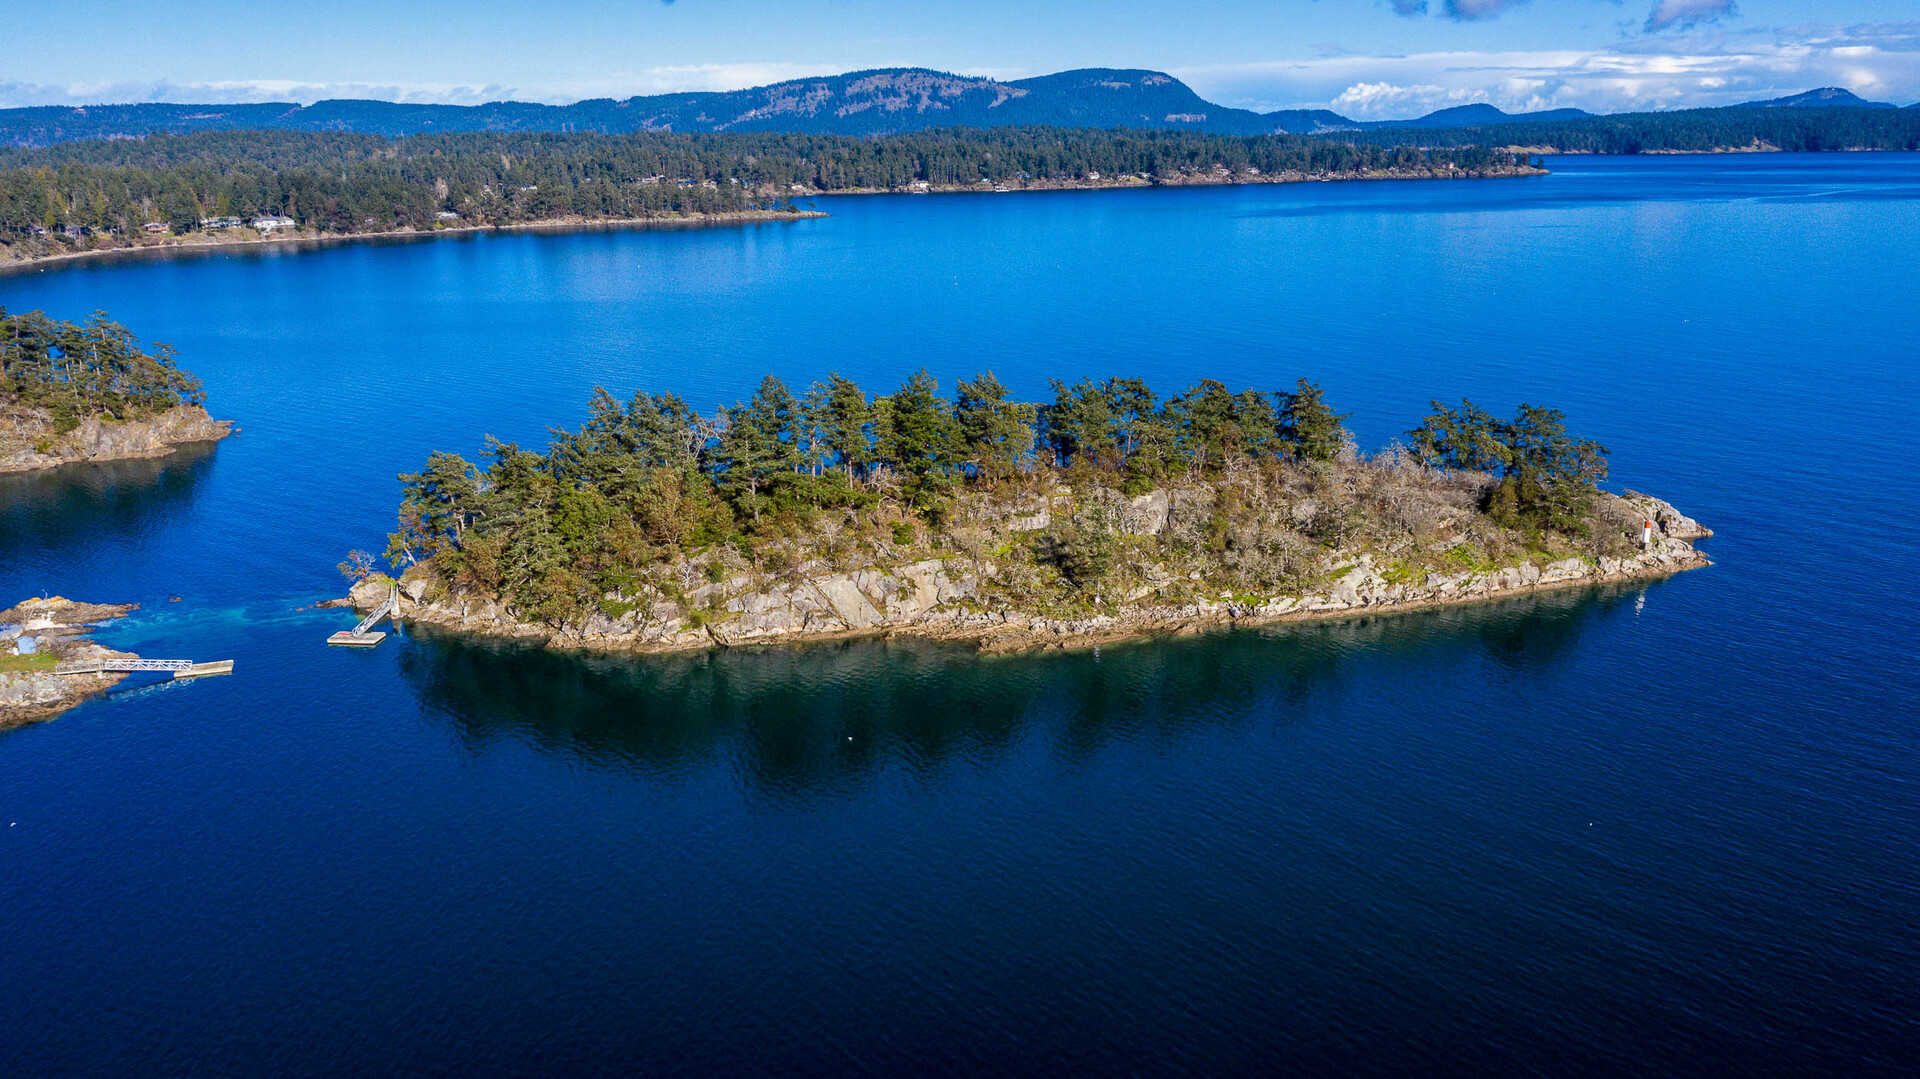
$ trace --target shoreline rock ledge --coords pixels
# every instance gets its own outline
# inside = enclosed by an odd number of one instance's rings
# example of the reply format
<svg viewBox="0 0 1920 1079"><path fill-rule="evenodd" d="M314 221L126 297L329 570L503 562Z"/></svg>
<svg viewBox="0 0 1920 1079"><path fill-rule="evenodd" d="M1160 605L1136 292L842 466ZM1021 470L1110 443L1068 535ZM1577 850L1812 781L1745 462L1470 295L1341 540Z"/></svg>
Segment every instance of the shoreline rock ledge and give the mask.
<svg viewBox="0 0 1920 1079"><path fill-rule="evenodd" d="M57 596L25 600L0 613L0 730L49 719L113 688L128 676L120 672L56 675L56 665L63 662L139 658L133 654L111 650L90 640L88 634L101 623L118 619L137 609L138 604L91 604ZM23 641L31 641L28 652L19 651Z"/></svg>
<svg viewBox="0 0 1920 1079"><path fill-rule="evenodd" d="M117 422L90 415L69 431L57 432L53 416L44 409L17 407L0 412L0 473L28 472L73 463L149 458L165 455L186 444L223 440L235 432L233 421L214 420L201 405L182 404L143 419Z"/></svg>
<svg viewBox="0 0 1920 1079"><path fill-rule="evenodd" d="M1602 495L1614 516L1654 522L1650 542L1624 557L1531 557L1503 566L1409 576L1388 551L1337 548L1324 554L1309 586L1292 595L1167 597L1186 582L1172 575L1106 601L1099 613L1066 618L1012 608L995 595L993 563L950 555L837 571L816 560L778 578L749 573L704 585L678 596L618 596L610 604L619 614L596 612L565 628L524 622L500 602L450 592L438 581L410 575L400 578L400 618L475 634L541 640L552 647L611 652L666 652L738 645L897 635L971 643L987 653L1082 647L1134 638L1191 633L1212 626L1339 618L1492 600L1539 590L1663 577L1712 564L1693 542L1713 533L1663 500L1630 491L1622 495ZM1120 514L1129 533L1152 536L1167 527L1167 491L1133 498ZM377 574L358 583L336 605L368 612L385 601L396 582Z"/></svg>

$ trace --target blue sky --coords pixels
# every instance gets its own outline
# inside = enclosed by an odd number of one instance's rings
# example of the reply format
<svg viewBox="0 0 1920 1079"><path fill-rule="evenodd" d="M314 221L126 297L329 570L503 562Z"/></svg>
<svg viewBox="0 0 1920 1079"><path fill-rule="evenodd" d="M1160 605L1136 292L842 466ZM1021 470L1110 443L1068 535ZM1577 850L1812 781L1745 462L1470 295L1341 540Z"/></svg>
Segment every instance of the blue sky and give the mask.
<svg viewBox="0 0 1920 1079"><path fill-rule="evenodd" d="M217 102L355 97L469 103L510 98L553 102L679 90L736 88L805 75L901 64L1012 78L1083 66L1143 67L1171 71L1212 101L1249 108L1330 107L1360 119L1414 115L1449 105L1483 100L1514 110L1570 105L1601 111L1722 104L1834 84L1901 105L1920 99L1920 2L1863 0L1075 0L684 0L287 2L274 0L5 0L6 60L0 60L0 106L145 101Z"/></svg>

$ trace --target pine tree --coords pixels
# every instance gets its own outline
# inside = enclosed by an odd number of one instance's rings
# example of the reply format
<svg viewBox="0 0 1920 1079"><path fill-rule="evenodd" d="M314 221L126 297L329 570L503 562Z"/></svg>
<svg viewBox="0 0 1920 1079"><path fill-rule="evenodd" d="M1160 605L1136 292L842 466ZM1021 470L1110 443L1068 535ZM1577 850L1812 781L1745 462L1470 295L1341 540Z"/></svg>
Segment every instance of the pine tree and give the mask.
<svg viewBox="0 0 1920 1079"><path fill-rule="evenodd" d="M865 470L872 459L869 428L873 419L873 411L864 392L852 381L832 372L828 377L823 434L827 449L840 461L850 483Z"/></svg>
<svg viewBox="0 0 1920 1079"><path fill-rule="evenodd" d="M957 383L954 412L965 459L981 476L1002 477L1017 472L1021 461L1034 449L1034 405L1008 401L1008 389L990 371Z"/></svg>
<svg viewBox="0 0 1920 1079"><path fill-rule="evenodd" d="M1351 414L1335 414L1327 403L1324 394L1319 385L1301 377L1294 392L1277 394L1280 408L1276 434L1296 459L1321 462L1333 461L1350 437L1342 423Z"/></svg>

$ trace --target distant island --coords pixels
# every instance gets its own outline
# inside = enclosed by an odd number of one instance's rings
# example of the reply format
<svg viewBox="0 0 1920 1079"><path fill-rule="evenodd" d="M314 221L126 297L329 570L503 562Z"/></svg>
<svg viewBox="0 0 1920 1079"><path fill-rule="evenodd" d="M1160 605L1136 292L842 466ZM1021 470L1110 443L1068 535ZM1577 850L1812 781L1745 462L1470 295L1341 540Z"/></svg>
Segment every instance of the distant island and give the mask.
<svg viewBox="0 0 1920 1079"><path fill-rule="evenodd" d="M985 130L946 130L873 138L778 134L454 134L405 137L279 132L221 132L62 144L40 150L0 150L0 267L145 248L447 232L480 228L734 222L805 217L791 199L821 193L996 191L1360 179L1451 179L1544 174L1523 154L1469 147L1441 150L1363 145L1290 135L1246 137L1151 131L1000 128Z"/></svg>
<svg viewBox="0 0 1920 1079"><path fill-rule="evenodd" d="M703 417L675 395L639 393L625 403L599 390L579 431L559 431L545 453L489 440L485 467L439 451L404 482L398 525L384 552L398 577L381 572L373 554L355 550L340 568L354 583L347 604L368 611L399 591L402 617L481 633L541 638L560 647L667 650L894 632L965 641L996 650L1079 645L1228 623L1336 616L1484 599L1544 587L1665 575L1709 564L1691 542L1710 533L1661 499L1601 492L1606 448L1570 435L1559 411L1524 405L1508 420L1471 405L1436 406L1404 445L1363 457L1317 385L1301 379L1290 392L1235 391L1211 379L1165 399L1135 378L1055 384L1052 401L1018 403L990 372L959 382L950 398L924 370L891 394L873 397L837 374L797 392L769 376L750 400Z"/></svg>
<svg viewBox="0 0 1920 1079"><path fill-rule="evenodd" d="M354 100L241 104L111 104L0 109L0 146L42 147L60 142L225 130L273 130L394 135L471 132L714 133L781 133L870 137L944 128L1045 126L1090 129L1156 129L1221 135L1328 134L1363 140L1380 133L1479 127L1512 123L1571 122L1600 132L1617 123L1640 126L1652 118L1668 117L1675 137L1701 140L1707 114L1721 113L1739 123L1794 127L1781 110L1879 113L1847 136L1882 143L1890 132L1912 134L1917 116L1833 87L1707 109L1600 116L1569 108L1511 115L1485 103L1458 105L1414 118L1360 121L1323 108L1259 112L1211 103L1165 71L1092 67L1013 81L916 68L887 68L797 79L742 90L659 94L554 105L508 101L469 106ZM1829 137L1827 145L1789 148L1831 149L1845 144ZM1820 116L1812 126L1832 125L1838 116Z"/></svg>
<svg viewBox="0 0 1920 1079"><path fill-rule="evenodd" d="M37 311L14 315L0 308L0 473L30 471L68 463L161 456L183 444L219 440L232 433L231 422L213 420L204 409L204 391L198 379L174 365L172 348L159 344L144 352L128 330L100 313L85 323L56 321Z"/></svg>

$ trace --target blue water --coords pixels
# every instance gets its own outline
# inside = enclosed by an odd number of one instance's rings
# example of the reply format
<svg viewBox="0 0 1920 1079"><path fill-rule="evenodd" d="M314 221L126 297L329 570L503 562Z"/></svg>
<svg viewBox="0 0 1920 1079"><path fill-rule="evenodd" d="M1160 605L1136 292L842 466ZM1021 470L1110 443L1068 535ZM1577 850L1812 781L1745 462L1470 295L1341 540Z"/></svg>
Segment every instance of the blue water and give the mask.
<svg viewBox="0 0 1920 1079"><path fill-rule="evenodd" d="M1913 284L1920 279L1920 155L1564 160L1538 180L816 200L832 218L734 229L481 237L71 267L0 277L0 306L75 318L102 307L146 337L173 343L241 435L204 452L0 482L0 598L44 592L145 606L102 638L150 654L237 659L233 678L131 688L0 741L0 1066L8 1074L1044 1073L1205 1071L1904 1074L1920 1059L1920 768L1914 552L1920 548ZM476 453L482 433L543 445L548 424L578 423L590 388L677 390L704 408L746 395L765 370L803 381L833 369L882 390L924 364L947 383L985 367L1032 396L1053 376L1138 374L1169 390L1207 376L1269 388L1318 379L1368 447L1414 426L1430 397L1552 404L1613 449L1614 483L1658 493L1715 528L1713 568L1640 588L1561 593L1500 605L1008 660L901 642L593 661L415 631L366 653L321 646L346 615L301 609L342 589L333 564L390 529L399 473L437 447Z"/></svg>

